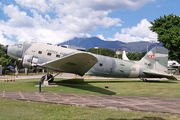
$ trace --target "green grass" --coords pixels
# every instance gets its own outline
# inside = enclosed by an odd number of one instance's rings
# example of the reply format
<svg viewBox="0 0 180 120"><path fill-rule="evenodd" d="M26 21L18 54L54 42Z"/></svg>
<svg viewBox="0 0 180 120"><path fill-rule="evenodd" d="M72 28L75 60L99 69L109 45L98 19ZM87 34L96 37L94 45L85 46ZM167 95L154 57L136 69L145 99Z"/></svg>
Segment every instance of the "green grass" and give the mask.
<svg viewBox="0 0 180 120"><path fill-rule="evenodd" d="M85 94L107 95L128 96L136 96L157 97L175 97L179 98L180 96L180 81L159 81L143 82L140 80L118 80L106 79L100 80L84 79L86 80L80 79L55 79L55 81L62 81L61 85L57 87L42 87L42 92L66 93ZM29 79L25 80L16 80L16 82L8 82L0 81L0 90L3 91L21 91L38 92L39 88L34 86L39 84L39 79L35 79L27 80ZM106 86L110 87L107 89L104 87Z"/></svg>
<svg viewBox="0 0 180 120"><path fill-rule="evenodd" d="M140 80L122 80L106 79L100 80L84 79L86 80L80 79L55 79L55 81L63 81L62 84L57 87L42 87L42 92L66 93L85 94L107 95L128 96L137 96L158 97L175 97L179 98L180 96L180 81L159 81L143 82ZM0 81L0 90L3 91L21 91L38 92L39 88L34 86L39 84L39 79L35 79L27 80L29 79L25 80L17 80L14 82L8 82ZM110 87L107 89L104 87L106 86Z"/></svg>
<svg viewBox="0 0 180 120"><path fill-rule="evenodd" d="M0 97L0 119L3 120L30 120L35 119L39 120L58 119L56 120L63 119L94 119L101 120L99 119L106 120L134 120L166 120L164 119L172 120L176 120L180 119L180 116L176 115L164 114L148 113L132 112L128 111L112 110L108 109L92 108L76 107L66 106L51 104L39 103L35 103L24 101L13 100L5 99L1 99Z"/></svg>
<svg viewBox="0 0 180 120"><path fill-rule="evenodd" d="M175 120L180 119L179 115L162 114L150 113L145 113L125 111L94 108L74 107L58 105L50 104L38 103L34 103L23 101L4 99L0 99L0 119L6 120L7 119L37 119L104 119L111 120L115 119L126 120L132 119L130 120L159 120L168 119ZM180 97L180 81L159 81L143 82L139 80L122 80L106 79L100 80L84 79L86 80L80 79L55 79L55 81L62 81L61 85L57 87L42 87L42 92L64 93L87 94L109 95L128 96L139 96L160 97ZM8 82L0 81L0 91L19 91L38 92L39 88L34 86L39 84L39 79L28 79L24 80L17 80L14 82ZM106 86L110 87L107 89L104 87Z"/></svg>

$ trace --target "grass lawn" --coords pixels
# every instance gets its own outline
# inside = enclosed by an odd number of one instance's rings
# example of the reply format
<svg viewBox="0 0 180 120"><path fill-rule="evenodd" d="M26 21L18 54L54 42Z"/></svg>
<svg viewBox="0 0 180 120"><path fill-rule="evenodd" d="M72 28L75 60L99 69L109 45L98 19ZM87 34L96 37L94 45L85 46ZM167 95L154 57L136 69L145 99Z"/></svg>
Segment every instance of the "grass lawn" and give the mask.
<svg viewBox="0 0 180 120"><path fill-rule="evenodd" d="M115 119L126 120L132 119L130 120L162 120L166 119L175 120L180 119L180 115L161 114L151 113L145 113L126 111L114 110L94 108L76 107L65 106L59 105L40 103L35 103L24 101L13 100L5 99L0 99L0 119L32 119L104 119L111 120ZM58 87L42 87L42 92L65 93L89 94L107 95L128 96L139 96L160 97L180 97L180 81L159 81L143 82L139 80L120 80L104 79L100 80L84 79L86 80L80 79L55 79L55 81L62 81ZM32 80L26 79L28 80L17 80L14 82L8 82L0 81L0 91L19 91L38 92L39 88L34 86L39 84L39 79L30 79ZM106 90L105 86L109 86Z"/></svg>
<svg viewBox="0 0 180 120"><path fill-rule="evenodd" d="M51 120L58 119L58 120L63 119L94 119L101 120L99 119L106 120L167 120L176 120L180 119L180 116L176 115L165 114L147 113L134 112L126 111L114 110L95 108L73 107L51 104L39 103L35 103L24 101L13 100L5 99L1 99L0 97L0 119L7 120L22 120L20 119L29 120L35 119L40 120L40 119L44 120L51 119Z"/></svg>
<svg viewBox="0 0 180 120"><path fill-rule="evenodd" d="M175 97L179 98L180 96L180 81L159 81L143 82L140 80L124 80L104 79L100 80L88 79L82 80L84 79L55 79L55 81L62 81L58 87L42 87L42 92L66 93L85 94L107 95L128 96L136 96L157 97ZM21 91L38 92L39 88L34 86L39 84L39 79L35 79L27 80L29 79L25 80L17 80L14 82L8 82L0 81L0 90L3 91ZM105 86L109 86L106 89Z"/></svg>

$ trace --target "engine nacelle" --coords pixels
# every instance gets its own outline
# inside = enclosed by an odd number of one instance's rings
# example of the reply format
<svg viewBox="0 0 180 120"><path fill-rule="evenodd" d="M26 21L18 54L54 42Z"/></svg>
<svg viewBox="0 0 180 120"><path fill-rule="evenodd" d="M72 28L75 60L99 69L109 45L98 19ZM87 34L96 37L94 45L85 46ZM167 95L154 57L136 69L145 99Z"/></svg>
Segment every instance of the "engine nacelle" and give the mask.
<svg viewBox="0 0 180 120"><path fill-rule="evenodd" d="M35 67L37 66L38 58L38 57L31 55L25 55L22 62L22 66L26 68L30 68Z"/></svg>

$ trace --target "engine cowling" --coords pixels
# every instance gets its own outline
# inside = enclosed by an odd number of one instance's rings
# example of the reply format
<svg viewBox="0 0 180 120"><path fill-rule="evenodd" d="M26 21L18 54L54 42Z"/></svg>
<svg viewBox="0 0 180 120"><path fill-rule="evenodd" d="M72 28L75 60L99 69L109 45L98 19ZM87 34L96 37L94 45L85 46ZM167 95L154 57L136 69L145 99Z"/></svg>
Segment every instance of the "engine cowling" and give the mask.
<svg viewBox="0 0 180 120"><path fill-rule="evenodd" d="M22 66L26 68L30 68L35 67L37 66L38 58L38 57L31 55L25 55L22 62Z"/></svg>

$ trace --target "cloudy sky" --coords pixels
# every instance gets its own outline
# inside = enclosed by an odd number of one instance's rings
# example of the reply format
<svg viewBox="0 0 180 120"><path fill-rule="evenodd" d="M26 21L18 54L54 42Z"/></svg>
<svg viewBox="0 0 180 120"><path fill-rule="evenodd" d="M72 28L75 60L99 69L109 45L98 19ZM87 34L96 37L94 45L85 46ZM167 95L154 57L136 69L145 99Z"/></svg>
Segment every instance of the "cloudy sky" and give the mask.
<svg viewBox="0 0 180 120"><path fill-rule="evenodd" d="M179 15L179 11L180 1L178 0L0 0L0 44L8 45L13 44L18 41L30 41L32 40L38 42L51 43L55 44L70 40L76 37L89 37L96 36L104 40L114 41L115 40L126 42L144 41L157 40L157 34L150 31L148 26L151 26L150 21L160 17L160 16L172 14Z"/></svg>

